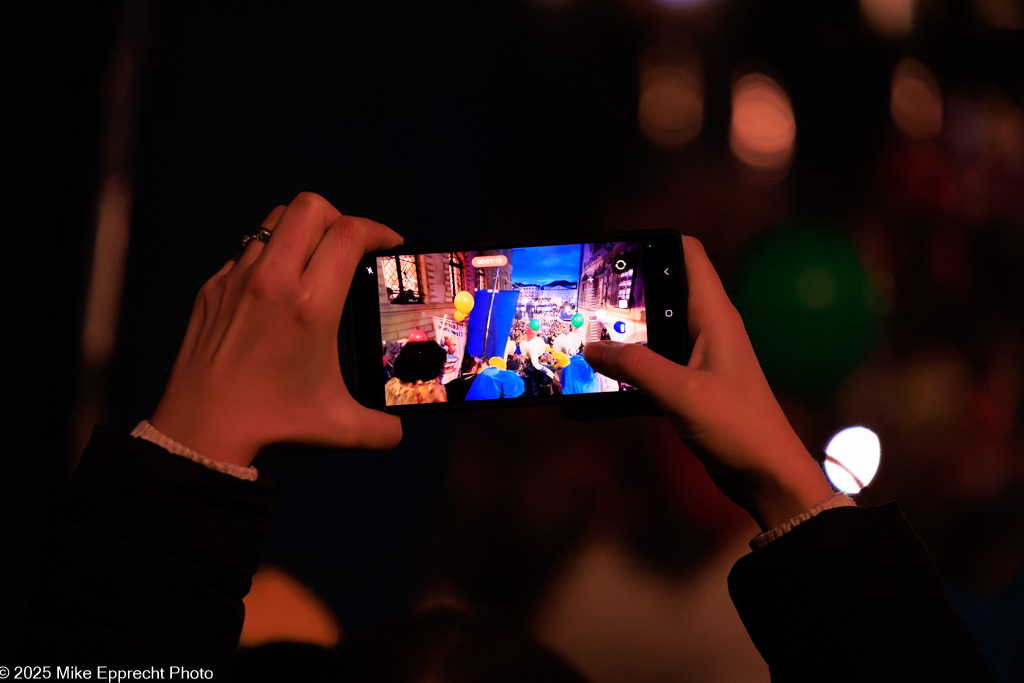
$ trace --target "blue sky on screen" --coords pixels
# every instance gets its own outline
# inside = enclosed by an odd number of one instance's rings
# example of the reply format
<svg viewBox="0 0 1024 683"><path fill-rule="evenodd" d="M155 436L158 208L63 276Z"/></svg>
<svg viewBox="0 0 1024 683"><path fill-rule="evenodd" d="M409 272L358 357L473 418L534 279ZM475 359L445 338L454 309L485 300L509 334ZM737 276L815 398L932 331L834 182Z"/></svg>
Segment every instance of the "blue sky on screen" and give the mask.
<svg viewBox="0 0 1024 683"><path fill-rule="evenodd" d="M534 247L513 249L511 259L512 267L512 281L517 283L545 285L552 281L563 280L574 282L578 281L581 265L582 245L556 245L558 246Z"/></svg>

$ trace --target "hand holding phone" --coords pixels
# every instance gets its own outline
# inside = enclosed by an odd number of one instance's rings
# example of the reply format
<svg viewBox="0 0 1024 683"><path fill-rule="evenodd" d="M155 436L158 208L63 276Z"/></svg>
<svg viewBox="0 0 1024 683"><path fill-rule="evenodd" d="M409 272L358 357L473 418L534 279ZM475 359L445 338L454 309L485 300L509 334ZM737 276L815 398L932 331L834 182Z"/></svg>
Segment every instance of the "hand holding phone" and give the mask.
<svg viewBox="0 0 1024 683"><path fill-rule="evenodd" d="M251 239L237 258L230 261L200 290L168 384L150 422L164 434L214 460L248 466L261 447L285 441L349 448L392 448L401 440L401 426L397 418L360 406L348 392L341 375L337 345L337 331L352 276L365 251L398 246L403 239L387 227L367 219L343 215L319 195L302 192L287 206L278 206L261 224L272 233L267 243Z"/></svg>
<svg viewBox="0 0 1024 683"><path fill-rule="evenodd" d="M816 505L833 494L821 471L788 422L764 377L739 315L727 295L700 242L690 237L682 238L689 295L687 310L688 326L694 344L687 363L679 364L645 347L604 341L586 346L585 359L597 370L648 392L671 419L678 433L702 461L718 487L753 516L763 529L769 529Z"/></svg>

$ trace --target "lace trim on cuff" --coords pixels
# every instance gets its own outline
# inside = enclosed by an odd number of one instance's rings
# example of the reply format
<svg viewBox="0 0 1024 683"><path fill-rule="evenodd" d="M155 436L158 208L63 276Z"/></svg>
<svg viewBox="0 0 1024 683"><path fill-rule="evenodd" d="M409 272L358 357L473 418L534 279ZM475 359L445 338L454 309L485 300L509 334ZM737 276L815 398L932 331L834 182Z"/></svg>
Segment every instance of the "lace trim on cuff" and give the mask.
<svg viewBox="0 0 1024 683"><path fill-rule="evenodd" d="M147 420L143 420L131 431L131 436L144 439L157 445L174 454L182 456L215 471L247 481L255 481L259 474L255 467L249 467L213 460L172 439L158 430Z"/></svg>
<svg viewBox="0 0 1024 683"><path fill-rule="evenodd" d="M799 525L826 510L838 507L855 506L854 502L844 493L837 493L806 511L771 529L760 534L750 541L750 547L755 551L761 549Z"/></svg>

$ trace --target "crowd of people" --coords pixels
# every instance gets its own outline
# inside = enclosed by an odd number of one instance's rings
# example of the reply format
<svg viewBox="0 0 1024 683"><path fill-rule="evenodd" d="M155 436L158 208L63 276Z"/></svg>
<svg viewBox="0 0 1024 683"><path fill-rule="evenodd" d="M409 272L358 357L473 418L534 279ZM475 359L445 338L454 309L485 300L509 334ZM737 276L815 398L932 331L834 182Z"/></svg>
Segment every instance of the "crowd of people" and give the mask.
<svg viewBox="0 0 1024 683"><path fill-rule="evenodd" d="M382 342L386 406L511 398L541 398L567 394L595 393L621 390L620 383L593 370L583 357L584 340L570 322L559 320L554 313L554 319L540 324L535 331L527 319L514 321L505 349L504 358L497 356L487 359L466 354L462 359L459 377L446 383L443 380L446 351L434 341Z"/></svg>
<svg viewBox="0 0 1024 683"><path fill-rule="evenodd" d="M557 335L570 332L573 328L570 320L563 319L561 313L557 309L553 311L537 312L533 315L520 318L513 322L512 335L518 339L524 335L532 320L537 320L540 326L539 330L543 336L552 338Z"/></svg>

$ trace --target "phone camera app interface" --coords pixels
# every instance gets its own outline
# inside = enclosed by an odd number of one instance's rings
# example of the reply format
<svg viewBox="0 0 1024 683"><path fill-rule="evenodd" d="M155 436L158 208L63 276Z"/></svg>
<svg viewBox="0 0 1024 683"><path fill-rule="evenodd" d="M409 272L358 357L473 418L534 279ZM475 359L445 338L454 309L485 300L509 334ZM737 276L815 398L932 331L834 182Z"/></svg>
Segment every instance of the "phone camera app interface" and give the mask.
<svg viewBox="0 0 1024 683"><path fill-rule="evenodd" d="M587 344L602 340L647 344L647 326L641 244L629 242L593 243L472 251L384 256L377 258L376 269L382 340L382 386L388 406L460 401L503 400L624 391L632 388L594 371L581 354Z"/></svg>

